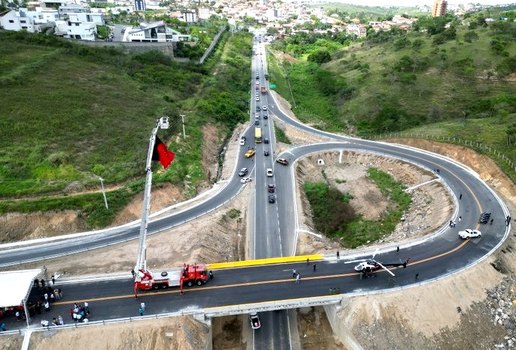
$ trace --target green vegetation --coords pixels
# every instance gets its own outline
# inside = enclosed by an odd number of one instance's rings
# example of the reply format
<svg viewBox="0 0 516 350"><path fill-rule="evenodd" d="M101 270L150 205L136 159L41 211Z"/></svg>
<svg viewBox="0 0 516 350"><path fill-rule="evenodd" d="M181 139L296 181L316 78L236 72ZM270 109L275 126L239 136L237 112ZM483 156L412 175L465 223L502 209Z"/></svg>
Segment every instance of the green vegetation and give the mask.
<svg viewBox="0 0 516 350"><path fill-rule="evenodd" d="M512 163L516 164L516 148L513 141L516 124L516 86L512 78L516 70L516 23L511 21L515 12L500 9L468 16L462 22L451 16L437 18L421 17L414 25L414 30L407 33L398 29L376 33L370 29L365 39L353 43L344 37L327 34L297 34L273 45L275 56L270 59L270 72L279 93L289 100L300 119L327 130L337 130L365 137L372 137L403 131L416 131L424 135L429 130L439 128L444 136L482 144L506 156ZM509 164L496 159L499 165L515 180L516 174ZM317 60L320 51L330 52L331 62L321 64L322 60ZM485 17L497 18L494 22L486 23ZM320 79L327 74L331 79ZM444 130L447 125L457 126ZM282 51L292 57L277 52Z"/></svg>
<svg viewBox="0 0 516 350"><path fill-rule="evenodd" d="M1 32L0 37L0 101L0 129L3 136L0 140L0 196L5 197L60 192L73 185L98 188L98 176L103 177L106 183L126 184L122 189L108 194L109 210L104 210L101 195L57 197L51 199L1 202L1 212L82 208L82 213L91 227L105 226L131 197L143 189L143 174L150 132L158 116L167 115L171 118L171 129L159 132L163 141L174 139L169 148L176 152L176 159L167 171L157 171L154 176L154 183L170 182L184 187L187 195L195 195L197 187L206 177L202 164L202 125L209 123L217 125L224 134L229 134L236 123L244 120L247 110L248 79L250 66L251 36L246 33L223 36L220 46L204 66L179 65L155 51L132 56L112 49L99 49L78 45L53 37L17 32ZM185 113L187 139L176 138L181 128L179 113ZM217 74L226 79L214 79ZM95 206L89 204L94 198Z"/></svg>
<svg viewBox="0 0 516 350"><path fill-rule="evenodd" d="M291 142L288 138L285 133L281 128L277 127L275 127L275 136L277 141L280 142L287 144L291 144Z"/></svg>
<svg viewBox="0 0 516 350"><path fill-rule="evenodd" d="M304 189L311 206L316 229L328 236L339 240L344 247L355 248L361 245L378 240L392 232L411 203L411 198L404 190L403 185L395 181L390 175L375 168L368 168L368 176L380 190L393 204L379 221L366 220L356 214L353 209L348 203L351 198L350 194L343 194L338 190L329 186L323 182L314 183L305 181Z"/></svg>
<svg viewBox="0 0 516 350"><path fill-rule="evenodd" d="M325 3L321 4L313 5L325 9L328 15L337 15L339 19L346 21L352 18L358 18L361 23L366 23L369 21L378 21L392 19L393 15L398 14L402 14L406 16L414 16L423 14L420 10L414 7L390 7L368 6L364 6L340 3Z"/></svg>

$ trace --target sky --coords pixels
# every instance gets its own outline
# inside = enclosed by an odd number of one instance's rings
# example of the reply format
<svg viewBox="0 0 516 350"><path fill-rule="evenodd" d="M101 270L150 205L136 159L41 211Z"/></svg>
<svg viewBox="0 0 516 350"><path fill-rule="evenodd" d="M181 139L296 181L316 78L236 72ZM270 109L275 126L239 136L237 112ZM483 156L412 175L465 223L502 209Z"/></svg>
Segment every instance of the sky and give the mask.
<svg viewBox="0 0 516 350"><path fill-rule="evenodd" d="M431 6L434 1L432 0L327 0L333 2L338 2L358 5L373 6L406 6L427 5ZM457 5L463 3L480 3L484 5L495 5L515 3L515 0L448 0L449 5Z"/></svg>

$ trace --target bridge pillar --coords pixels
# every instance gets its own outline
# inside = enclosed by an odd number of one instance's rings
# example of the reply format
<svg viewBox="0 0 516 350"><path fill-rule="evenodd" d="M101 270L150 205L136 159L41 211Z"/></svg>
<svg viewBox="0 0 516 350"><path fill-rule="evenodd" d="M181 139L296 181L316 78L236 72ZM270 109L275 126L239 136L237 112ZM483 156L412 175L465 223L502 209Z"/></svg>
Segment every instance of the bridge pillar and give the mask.
<svg viewBox="0 0 516 350"><path fill-rule="evenodd" d="M345 324L341 320L339 317L339 312L342 308L341 304L343 304L345 304L352 301L348 299L346 301L344 298L340 304L332 304L323 306L327 316L329 322L335 335L339 338L344 345L346 349L357 350L363 350L363 348L352 334L350 330L346 328Z"/></svg>

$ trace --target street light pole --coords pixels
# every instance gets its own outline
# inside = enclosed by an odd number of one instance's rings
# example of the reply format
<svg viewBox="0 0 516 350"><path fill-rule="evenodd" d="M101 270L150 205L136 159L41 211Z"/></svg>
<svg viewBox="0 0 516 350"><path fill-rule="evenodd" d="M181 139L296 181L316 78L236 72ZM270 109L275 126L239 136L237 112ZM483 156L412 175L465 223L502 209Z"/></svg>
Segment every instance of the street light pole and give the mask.
<svg viewBox="0 0 516 350"><path fill-rule="evenodd" d="M103 182L103 178L101 177L99 177L99 179L101 183L101 188L103 196L106 209L109 209L107 200L104 187Z"/></svg>
<svg viewBox="0 0 516 350"><path fill-rule="evenodd" d="M183 114L179 115L181 116L182 122L183 137L185 140L186 136L185 130L184 119L185 115Z"/></svg>

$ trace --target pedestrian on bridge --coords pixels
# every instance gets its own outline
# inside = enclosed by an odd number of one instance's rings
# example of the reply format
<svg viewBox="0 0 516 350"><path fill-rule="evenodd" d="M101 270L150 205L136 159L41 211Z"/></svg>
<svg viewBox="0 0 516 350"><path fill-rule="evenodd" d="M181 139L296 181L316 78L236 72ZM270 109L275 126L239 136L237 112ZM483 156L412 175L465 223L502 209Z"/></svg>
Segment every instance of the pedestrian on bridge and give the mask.
<svg viewBox="0 0 516 350"><path fill-rule="evenodd" d="M293 269L293 278L296 278L297 273L295 269Z"/></svg>
<svg viewBox="0 0 516 350"><path fill-rule="evenodd" d="M296 283L299 284L300 282L300 275L298 272L296 275Z"/></svg>
<svg viewBox="0 0 516 350"><path fill-rule="evenodd" d="M313 272L316 272L316 264L313 264Z"/></svg>

